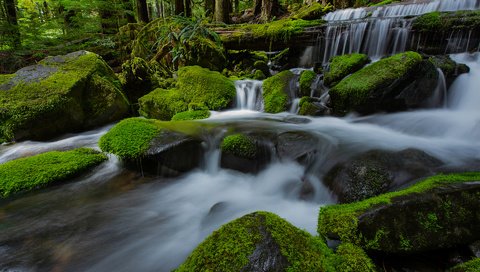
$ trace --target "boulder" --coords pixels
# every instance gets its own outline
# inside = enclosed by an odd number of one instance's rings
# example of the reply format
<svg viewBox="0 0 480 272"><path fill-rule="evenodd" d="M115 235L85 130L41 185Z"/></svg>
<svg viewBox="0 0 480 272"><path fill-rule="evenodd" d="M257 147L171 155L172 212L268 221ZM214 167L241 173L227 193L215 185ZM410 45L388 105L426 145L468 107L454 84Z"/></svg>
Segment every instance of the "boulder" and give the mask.
<svg viewBox="0 0 480 272"><path fill-rule="evenodd" d="M95 150L83 148L73 150L60 152L61 151L52 151L29 157L13 160L0 165L0 199L22 192L30 191L52 185L75 177L98 165L107 159L107 156Z"/></svg>
<svg viewBox="0 0 480 272"><path fill-rule="evenodd" d="M329 69L324 75L324 84L329 87L333 86L341 80L347 76L359 70L363 67L370 62L368 56L364 54L355 53L353 54L343 55L334 57L330 60Z"/></svg>
<svg viewBox="0 0 480 272"><path fill-rule="evenodd" d="M310 70L305 70L301 72L299 81L299 85L300 89L299 91L301 96L310 96L311 92L311 88L312 84L316 78L317 77L316 73Z"/></svg>
<svg viewBox="0 0 480 272"><path fill-rule="evenodd" d="M98 55L85 51L79 51L62 56L48 57L37 64L20 69L15 74L0 77L0 142L29 139L45 139L69 132L74 132L93 128L122 118L128 113L129 107L128 101L122 92L118 79L110 68Z"/></svg>
<svg viewBox="0 0 480 272"><path fill-rule="evenodd" d="M198 136L202 128L200 123L184 121L185 122L161 122L156 120L139 118L130 118L121 121L116 125L100 139L99 144L102 151L111 153L117 156L125 162L127 166L141 171L145 171L151 174L157 175L174 176L189 171L194 168L200 166L200 162L203 154L202 139Z"/></svg>
<svg viewBox="0 0 480 272"><path fill-rule="evenodd" d="M325 184L336 194L340 203L345 203L363 200L398 188L413 180L434 174L439 167L442 166L442 162L430 156L422 151L414 149L407 149L402 151L396 151L374 150L356 156L345 162L340 163L333 167L326 175L324 179Z"/></svg>
<svg viewBox="0 0 480 272"><path fill-rule="evenodd" d="M454 247L458 245L466 245L480 238L478 230L480 226L480 173L464 173L460 174L441 175L430 177L404 190L389 193L351 204L334 205L321 208L319 218L318 231L322 236L355 244L367 250L376 251L392 254L405 253L416 253Z"/></svg>
<svg viewBox="0 0 480 272"><path fill-rule="evenodd" d="M394 112L408 109L424 107L428 102L434 93L437 85L438 73L434 65L429 60L423 60L419 53L409 52L401 53L378 61L354 73L350 76L342 80L336 85L329 92L333 109L337 115L343 115L351 111L357 112L361 114L369 114L381 111Z"/></svg>
<svg viewBox="0 0 480 272"><path fill-rule="evenodd" d="M480 258L475 258L467 262L455 266L449 270L447 271L450 272L473 272L480 271Z"/></svg>
<svg viewBox="0 0 480 272"><path fill-rule="evenodd" d="M263 92L264 108L265 112L272 113L277 113L285 111L288 109L288 106L291 102L295 94L295 90L292 86L292 80L295 76L292 72L287 70L288 71L283 71L267 79L263 83Z"/></svg>
<svg viewBox="0 0 480 272"><path fill-rule="evenodd" d="M145 60L141 58L136 57L123 63L122 68L122 72L120 76L120 79L124 87L125 92L128 97L131 101L136 101L142 96L147 94L153 90L159 85L154 75L154 71Z"/></svg>
<svg viewBox="0 0 480 272"><path fill-rule="evenodd" d="M303 131L290 131L278 135L277 140L276 149L280 160L285 161L294 160L298 162L303 165L307 166L311 165L314 161L320 145L319 144L320 139L317 137L307 132Z"/></svg>
<svg viewBox="0 0 480 272"><path fill-rule="evenodd" d="M451 59L448 55L439 55L435 56L431 56L429 59L437 68L441 69L445 77L447 88L451 85L456 78L461 74L468 73L470 69L467 65L457 63Z"/></svg>
<svg viewBox="0 0 480 272"><path fill-rule="evenodd" d="M276 215L266 212L256 212L247 215L223 225L220 229L214 232L199 245L176 271L180 272L185 271L336 271L332 261L333 254L324 242L295 227Z"/></svg>
<svg viewBox="0 0 480 272"><path fill-rule="evenodd" d="M324 105L320 102L318 98L314 98L305 96L300 99L299 104L299 108L298 115L313 116L317 116L330 113L329 112L329 108Z"/></svg>
<svg viewBox="0 0 480 272"><path fill-rule="evenodd" d="M234 99L236 94L236 90L233 81L227 78L218 72L213 71L197 66L190 66L179 69L177 81L174 87L167 90L161 89L157 89L139 99L139 111L141 115L150 118L154 118L169 121L175 114L186 111L190 108L195 107L201 107L212 110L217 110L224 109L232 105Z"/></svg>
<svg viewBox="0 0 480 272"><path fill-rule="evenodd" d="M249 173L257 173L267 165L270 161L270 153L267 147L262 145L261 141L253 136L242 134L233 134L224 138L221 144L221 167L232 169L242 172Z"/></svg>

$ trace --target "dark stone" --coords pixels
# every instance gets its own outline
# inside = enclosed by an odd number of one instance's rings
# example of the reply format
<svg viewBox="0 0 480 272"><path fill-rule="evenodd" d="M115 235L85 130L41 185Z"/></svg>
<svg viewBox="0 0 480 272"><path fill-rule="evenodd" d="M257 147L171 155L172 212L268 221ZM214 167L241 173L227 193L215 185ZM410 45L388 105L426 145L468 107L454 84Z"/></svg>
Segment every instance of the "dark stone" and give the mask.
<svg viewBox="0 0 480 272"><path fill-rule="evenodd" d="M254 138L256 147L256 155L252 158L248 158L238 155L225 152L222 152L221 157L221 167L224 168L231 169L245 173L257 173L262 170L270 163L271 159L271 150L268 145L263 143L262 139L258 138Z"/></svg>
<svg viewBox="0 0 480 272"><path fill-rule="evenodd" d="M317 150L319 147L319 138L307 132L301 131L297 131L293 132L286 132L279 135L277 139L277 143L276 147L279 158L283 161L296 161L303 165L309 165L313 163L316 157Z"/></svg>
<svg viewBox="0 0 480 272"><path fill-rule="evenodd" d="M423 177L432 175L443 164L439 160L430 156L423 151L412 149L407 149L398 152L379 150L373 150L356 156L345 162L337 164L326 175L324 179L326 184L338 197L339 203L345 203L358 201L384 193L398 188L413 180Z"/></svg>

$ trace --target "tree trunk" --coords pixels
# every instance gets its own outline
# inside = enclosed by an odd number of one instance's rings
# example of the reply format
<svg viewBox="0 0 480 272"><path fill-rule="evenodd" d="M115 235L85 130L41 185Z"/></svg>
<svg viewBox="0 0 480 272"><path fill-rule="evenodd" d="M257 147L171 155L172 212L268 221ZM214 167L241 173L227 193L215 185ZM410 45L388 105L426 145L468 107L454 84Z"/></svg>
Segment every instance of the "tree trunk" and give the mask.
<svg viewBox="0 0 480 272"><path fill-rule="evenodd" d="M156 8L157 12L157 16L160 17L162 17L163 19L162 9L160 5L160 4L159 0L156 0L155 3Z"/></svg>
<svg viewBox="0 0 480 272"><path fill-rule="evenodd" d="M183 13L185 8L184 5L184 0L175 0L175 15L179 15Z"/></svg>
<svg viewBox="0 0 480 272"><path fill-rule="evenodd" d="M185 8L184 16L189 17L193 16L192 15L191 5L191 1L189 0L184 0Z"/></svg>
<svg viewBox="0 0 480 272"><path fill-rule="evenodd" d="M124 12L124 16L127 20L128 23L136 23L136 19L135 19L133 6L131 0L122 0L123 8Z"/></svg>
<svg viewBox="0 0 480 272"><path fill-rule="evenodd" d="M260 20L265 22L268 21L274 16L278 14L281 8L279 4L278 0L263 0L262 2L261 9Z"/></svg>
<svg viewBox="0 0 480 272"><path fill-rule="evenodd" d="M256 16L260 15L262 8L262 0L255 0L254 3L254 16Z"/></svg>
<svg viewBox="0 0 480 272"><path fill-rule="evenodd" d="M215 14L215 0L205 0L205 4L206 16L209 17L214 14Z"/></svg>
<svg viewBox="0 0 480 272"><path fill-rule="evenodd" d="M10 27L10 28L9 32L12 37L12 40L14 47L18 47L21 45L21 41L20 34L18 26L18 21L16 8L14 0L4 0L4 4L6 13L7 21Z"/></svg>
<svg viewBox="0 0 480 272"><path fill-rule="evenodd" d="M146 1L147 0L137 0L137 11L138 21L141 22L148 23L149 21L148 11L148 7Z"/></svg>
<svg viewBox="0 0 480 272"><path fill-rule="evenodd" d="M215 3L215 21L219 22L228 23L229 21L229 16L228 12L229 8L229 0L216 0Z"/></svg>
<svg viewBox="0 0 480 272"><path fill-rule="evenodd" d="M234 0L235 11L234 9L235 13L236 13L238 14L240 10L239 5L240 1L238 0Z"/></svg>

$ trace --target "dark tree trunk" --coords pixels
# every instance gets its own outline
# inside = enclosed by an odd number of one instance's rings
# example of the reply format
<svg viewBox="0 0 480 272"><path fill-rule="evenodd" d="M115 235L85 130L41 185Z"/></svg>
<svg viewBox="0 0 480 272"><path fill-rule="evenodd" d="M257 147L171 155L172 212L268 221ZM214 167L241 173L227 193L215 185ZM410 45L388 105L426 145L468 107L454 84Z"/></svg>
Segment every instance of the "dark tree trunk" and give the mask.
<svg viewBox="0 0 480 272"><path fill-rule="evenodd" d="M280 4L279 4L278 0L262 0L261 10L260 19L262 21L268 21L274 16L278 15L281 8Z"/></svg>
<svg viewBox="0 0 480 272"><path fill-rule="evenodd" d="M155 3L156 8L157 12L157 16L159 17L163 17L162 10L162 8L161 8L159 0L156 0Z"/></svg>
<svg viewBox="0 0 480 272"><path fill-rule="evenodd" d="M234 0L235 12L235 13L239 13L240 10L239 5L240 1L238 0Z"/></svg>
<svg viewBox="0 0 480 272"><path fill-rule="evenodd" d="M15 4L15 0L4 0L4 4L6 13L7 21L10 27L10 28L9 32L12 37L12 40L14 47L19 47L21 44L20 34L18 26L18 21L16 8Z"/></svg>
<svg viewBox="0 0 480 272"><path fill-rule="evenodd" d="M228 23L229 23L229 16L228 12L229 8L229 0L216 0L215 3L215 21L219 22Z"/></svg>
<svg viewBox="0 0 480 272"><path fill-rule="evenodd" d="M187 17L191 17L192 15L191 5L191 1L189 0L185 0L185 10L184 15Z"/></svg>
<svg viewBox="0 0 480 272"><path fill-rule="evenodd" d="M137 11L138 21L141 22L148 23L149 21L148 8L146 0L137 0Z"/></svg>
<svg viewBox="0 0 480 272"><path fill-rule="evenodd" d="M262 8L262 0L255 0L254 3L254 16L256 16L260 15Z"/></svg>
<svg viewBox="0 0 480 272"><path fill-rule="evenodd" d="M184 0L175 0L175 15L178 15L183 14L185 8L184 5Z"/></svg>
<svg viewBox="0 0 480 272"><path fill-rule="evenodd" d="M128 23L136 23L136 20L134 14L134 9L131 0L122 0L123 8L124 12L124 16L126 19Z"/></svg>
<svg viewBox="0 0 480 272"><path fill-rule="evenodd" d="M206 16L210 17L208 16L215 14L215 0L205 0L205 4Z"/></svg>

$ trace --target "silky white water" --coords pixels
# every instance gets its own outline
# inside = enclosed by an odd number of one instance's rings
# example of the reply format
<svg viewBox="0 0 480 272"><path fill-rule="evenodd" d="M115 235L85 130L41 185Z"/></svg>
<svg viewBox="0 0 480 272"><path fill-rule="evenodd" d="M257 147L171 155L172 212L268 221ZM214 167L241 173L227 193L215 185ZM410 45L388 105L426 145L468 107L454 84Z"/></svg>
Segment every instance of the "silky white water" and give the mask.
<svg viewBox="0 0 480 272"><path fill-rule="evenodd" d="M335 198L321 182L322 177L336 162L372 149L399 150L415 147L443 161L449 167L469 166L480 160L480 110L476 105L480 100L480 55L459 54L451 56L455 61L466 63L471 69L470 73L460 76L449 89L448 108L443 108L359 117L353 115L344 118L326 117L313 118L296 116L289 113L271 114L247 109L214 113L210 118L200 122L208 122L227 129L232 126L278 133L300 131L309 133L318 139L315 163L307 169L295 162L275 160L259 174L246 174L220 168L219 135L212 135L207 145L203 166L177 178L144 178L123 168L120 162L113 158L83 179L22 197L0 206L4 227L0 235L0 250L13 265L7 267L0 265L0 269L35 270L46 259L51 258L54 263L42 267L62 269L68 271L169 271L179 265L194 248L214 230L229 221L251 212L259 210L274 212L297 226L315 234L318 210L321 205L335 202ZM20 143L0 149L0 158L5 161L13 158L12 153L26 154L81 145L93 146L106 128L48 143ZM312 185L311 195L305 198L302 192L307 181ZM14 241L33 241L28 247L17 246ZM39 257L43 253L51 257ZM52 257L47 252L54 252Z"/></svg>

